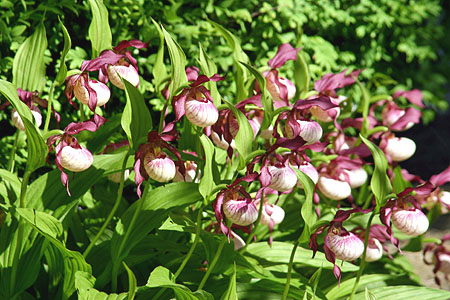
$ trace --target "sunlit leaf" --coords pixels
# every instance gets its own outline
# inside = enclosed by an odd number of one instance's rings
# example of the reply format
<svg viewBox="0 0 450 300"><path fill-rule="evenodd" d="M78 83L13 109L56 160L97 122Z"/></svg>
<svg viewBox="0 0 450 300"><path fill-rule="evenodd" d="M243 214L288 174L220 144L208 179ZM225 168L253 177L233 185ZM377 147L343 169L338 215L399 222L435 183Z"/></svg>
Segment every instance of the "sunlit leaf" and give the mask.
<svg viewBox="0 0 450 300"><path fill-rule="evenodd" d="M89 27L89 37L91 41L93 51L92 55L94 59L96 57L104 50L112 48L112 36L109 24L108 15L108 11L102 0L89 0L89 2L92 14L92 19L91 23Z"/></svg>
<svg viewBox="0 0 450 300"><path fill-rule="evenodd" d="M64 40L64 47L61 54L60 60L60 64L58 73L57 73L55 81L60 85L63 84L66 78L67 74L67 68L65 62L66 56L71 47L71 39L69 34L66 28L63 24L59 18L58 20L62 29Z"/></svg>
<svg viewBox="0 0 450 300"><path fill-rule="evenodd" d="M439 289L435 289L427 287L415 286L391 286L387 287L374 288L370 290L371 294L377 299L390 300L407 300L416 299L439 300L448 300L450 297L450 291ZM362 292L355 295L354 300L366 300L365 293L366 292Z"/></svg>
<svg viewBox="0 0 450 300"><path fill-rule="evenodd" d="M199 188L201 195L205 198L209 195L215 186L214 180L213 178L212 167L215 147L210 140L206 135L202 135L200 138L204 151L205 155L205 166L202 173L202 177L200 181Z"/></svg>

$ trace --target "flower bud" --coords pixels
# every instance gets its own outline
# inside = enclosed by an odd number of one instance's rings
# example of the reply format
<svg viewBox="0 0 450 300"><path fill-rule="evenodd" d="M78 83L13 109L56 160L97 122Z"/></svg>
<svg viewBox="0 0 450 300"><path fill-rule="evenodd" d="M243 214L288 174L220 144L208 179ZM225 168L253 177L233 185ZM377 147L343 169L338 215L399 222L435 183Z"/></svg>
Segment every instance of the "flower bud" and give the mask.
<svg viewBox="0 0 450 300"><path fill-rule="evenodd" d="M318 187L321 192L327 197L333 200L340 200L348 198L351 194L351 189L350 185L346 181L342 181L330 178L323 175L319 177L318 183Z"/></svg>
<svg viewBox="0 0 450 300"><path fill-rule="evenodd" d="M396 228L401 232L408 235L413 236L418 236L426 232L429 226L429 222L425 214L420 210L415 208L411 210L407 209L396 209L392 214L392 221Z"/></svg>
<svg viewBox="0 0 450 300"><path fill-rule="evenodd" d="M297 181L297 177L294 171L288 166L277 167L275 166L268 166L268 170L272 177L269 187L273 189L278 191L283 192L287 191L291 189L296 185Z"/></svg>
<svg viewBox="0 0 450 300"><path fill-rule="evenodd" d="M244 226L250 225L256 221L258 217L258 210L256 206L253 201L248 202L245 200L235 200L231 199L226 201L223 205L223 211L226 217L235 224L239 225Z"/></svg>
<svg viewBox="0 0 450 300"><path fill-rule="evenodd" d="M196 175L197 169L197 165L195 162L191 161L190 161L185 162L186 175L183 178L183 176L179 171L178 166L176 169L176 173L174 179L173 177L173 182L193 182L194 179ZM201 173L200 169L199 172L198 177L195 182L199 182L199 178Z"/></svg>
<svg viewBox="0 0 450 300"><path fill-rule="evenodd" d="M108 179L116 183L120 183L121 177L121 172L116 172L108 175ZM130 172L129 168L128 170L127 168L124 173L124 181L126 181L128 179Z"/></svg>
<svg viewBox="0 0 450 300"><path fill-rule="evenodd" d="M392 161L400 162L408 159L414 154L416 149L416 145L414 141L408 138L404 137L393 137L388 139L385 149L384 148L385 153L391 157Z"/></svg>
<svg viewBox="0 0 450 300"><path fill-rule="evenodd" d="M161 182L167 182L173 179L175 175L176 171L175 164L171 158L164 153L162 153L157 157L154 153L150 151L145 155L144 160L144 167L149 177L156 181Z"/></svg>
<svg viewBox="0 0 450 300"><path fill-rule="evenodd" d="M331 251L335 254L336 258L340 259L344 261L352 261L360 257L364 250L364 244L361 239L351 232L342 233L342 235L336 234L329 232L325 238Z"/></svg>
<svg viewBox="0 0 450 300"><path fill-rule="evenodd" d="M186 100L185 105L185 110L186 116L190 122L200 127L205 127L213 125L217 122L218 118L218 110L212 102L193 99L189 99L191 100Z"/></svg>
<svg viewBox="0 0 450 300"><path fill-rule="evenodd" d="M93 80L89 80L88 83L90 88L91 88L95 91L97 98L97 102L96 106L98 107L102 106L108 102L110 98L110 91L108 87L104 83ZM84 79L81 79L76 82L74 89L74 94L77 99L83 104L88 105L90 97L90 94L87 88L83 84Z"/></svg>
<svg viewBox="0 0 450 300"><path fill-rule="evenodd" d="M25 127L23 122L19 114L16 110L17 109L13 109L11 117L12 121L14 126L20 130L25 131ZM37 128L38 126L39 128L42 123L42 116L40 111L38 107L34 106L33 107L31 110L31 112L35 120Z"/></svg>
<svg viewBox="0 0 450 300"><path fill-rule="evenodd" d="M121 89L125 89L125 87L122 81L118 75L119 75L124 79L131 83L133 85L137 87L139 84L139 75L136 69L131 65L126 66L124 65L108 65L107 69L108 77L112 84Z"/></svg>
<svg viewBox="0 0 450 300"><path fill-rule="evenodd" d="M374 238L369 238L369 239L366 251L366 255L365 260L368 262L370 262L378 260L382 257L383 252L383 248L379 240Z"/></svg>
<svg viewBox="0 0 450 300"><path fill-rule="evenodd" d="M368 177L368 176L367 172L362 168L358 168L360 169L348 170L344 170L344 171L348 176L350 182L349 183L352 189L353 188L357 188L363 185L366 181ZM343 173L339 178L343 181L345 180L345 177Z"/></svg>
<svg viewBox="0 0 450 300"><path fill-rule="evenodd" d="M319 179L319 174L314 166L310 163L305 161L299 166L298 165L298 169L307 175L314 183L316 185ZM300 180L298 180L297 183L297 187L303 189L303 186ZM296 167L295 164L294 167Z"/></svg>
<svg viewBox="0 0 450 300"><path fill-rule="evenodd" d="M60 163L62 167L73 172L79 172L83 171L87 169L92 165L93 161L93 156L88 149L84 148L85 147L80 146L80 148L76 148L71 146L66 146L61 149L59 154L60 158Z"/></svg>
<svg viewBox="0 0 450 300"><path fill-rule="evenodd" d="M322 132L322 127L316 122L315 121L311 121L297 120L298 124L300 125L301 129L299 136L303 138L307 143L308 144L313 144L319 141L322 136L323 130ZM293 138L293 132L292 127L288 124L286 124L285 130L287 138Z"/></svg>
<svg viewBox="0 0 450 300"><path fill-rule="evenodd" d="M275 225L280 224L283 220L285 216L285 211L280 207L276 205L268 204L264 204L260 221L260 223L265 225L270 226L272 220L274 226Z"/></svg>

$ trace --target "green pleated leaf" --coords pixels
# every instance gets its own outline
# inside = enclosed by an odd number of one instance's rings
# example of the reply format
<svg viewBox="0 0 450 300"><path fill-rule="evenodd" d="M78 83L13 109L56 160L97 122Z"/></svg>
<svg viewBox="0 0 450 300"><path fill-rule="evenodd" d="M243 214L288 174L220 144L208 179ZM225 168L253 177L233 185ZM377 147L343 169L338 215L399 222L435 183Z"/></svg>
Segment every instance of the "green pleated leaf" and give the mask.
<svg viewBox="0 0 450 300"><path fill-rule="evenodd" d="M136 151L141 143L145 142L147 137L148 132L152 129L152 121L150 113L145 103L145 101L138 89L126 80L122 78L123 83L124 83L127 100L122 116L121 123L122 127L126 134L131 147Z"/></svg>
<svg viewBox="0 0 450 300"><path fill-rule="evenodd" d="M378 209L386 203L385 197L392 192L392 187L389 179L387 175L387 168L388 164L384 152L371 142L365 138L361 134L360 137L367 146L371 152L374 160L375 167L372 176L370 184L372 191L375 196Z"/></svg>
<svg viewBox="0 0 450 300"><path fill-rule="evenodd" d="M355 282L356 278L352 278L344 281L341 281L340 286L338 285L335 286L330 290L326 293L327 299L332 300L342 299L351 293ZM368 285L375 283L387 285L391 281L399 276L394 275L384 274L370 274L361 276L358 286L362 288Z"/></svg>
<svg viewBox="0 0 450 300"><path fill-rule="evenodd" d="M203 199L198 190L198 184L192 183L180 182L165 185L148 192L146 196L138 201L143 201L141 208L135 220L134 225L130 227L130 223L138 206L138 202L136 202L131 206L127 210L121 217L117 225L112 239L111 252L114 264L119 264L127 256L131 249L139 243L148 233L162 224L172 209L183 207Z"/></svg>
<svg viewBox="0 0 450 300"><path fill-rule="evenodd" d="M92 19L91 23L89 27L89 39L91 40L92 48L92 54L93 58L97 57L103 50L110 49L112 48L112 36L109 24L108 15L108 11L102 0L89 0L89 2L92 14Z"/></svg>
<svg viewBox="0 0 450 300"><path fill-rule="evenodd" d="M296 98L294 99L302 98L303 95L309 91L310 76L308 64L307 64L304 56L306 55L301 52L300 50L297 54L297 59L294 64L295 68L294 69L294 75L296 91Z"/></svg>
<svg viewBox="0 0 450 300"><path fill-rule="evenodd" d="M199 42L200 55L198 60L202 71L206 76L210 77L216 74L217 74L218 70L217 67L214 62L207 54L202 45ZM210 93L216 107L220 105L221 103L221 97L218 91L217 86L217 82L212 81L208 81L206 85L210 91Z"/></svg>
<svg viewBox="0 0 450 300"><path fill-rule="evenodd" d="M61 222L52 216L44 212L35 210L30 208L16 208L17 212L31 225L39 231L53 238L58 239L58 237L62 235L63 229Z"/></svg>
<svg viewBox="0 0 450 300"><path fill-rule="evenodd" d="M266 85L266 81L264 76L254 67L250 65L243 62L240 63L245 66L255 77L260 87L261 91L261 101L264 109L264 113L263 122L261 126L261 131L266 129L270 126L272 121L274 108L273 105L273 100L272 98L267 96Z"/></svg>
<svg viewBox="0 0 450 300"><path fill-rule="evenodd" d="M7 202L9 201L17 199L19 198L20 192L21 183L18 177L14 174L4 169L0 169L0 179L1 185L4 187L0 187L0 195L2 195L6 201L7 204L12 204ZM13 193L14 195L10 194Z"/></svg>
<svg viewBox="0 0 450 300"><path fill-rule="evenodd" d="M187 287L183 285L173 282L173 274L167 269L161 266L154 269L151 273L146 285L147 287L154 288L160 287L163 288L169 288L173 290L178 300L193 300L214 299L210 294L204 291L199 291L194 293Z"/></svg>
<svg viewBox="0 0 450 300"><path fill-rule="evenodd" d="M67 73L67 67L65 63L65 58L71 47L71 39L69 34L66 28L59 18L58 19L58 20L61 26L63 34L64 42L64 47L61 54L59 70L58 72L55 80L58 85L64 84Z"/></svg>
<svg viewBox="0 0 450 300"><path fill-rule="evenodd" d="M242 49L238 40L233 34L222 26L210 20L208 20L225 39L227 43L232 50L233 54L234 67L235 79L237 89L236 94L236 102L246 99L248 95L247 90L245 85L248 80L249 76L247 69L242 66L240 62L248 63L248 57Z"/></svg>
<svg viewBox="0 0 450 300"><path fill-rule="evenodd" d="M77 271L75 275L75 285L78 292L78 299L89 300L121 300L128 299L128 293L114 294L116 293L109 294L99 291L93 288L95 283L95 279L90 273L81 271Z"/></svg>
<svg viewBox="0 0 450 300"><path fill-rule="evenodd" d="M200 194L206 199L209 195L215 186L212 169L213 160L215 147L207 136L203 134L200 138L204 151L205 155L205 166L202 173L202 177L200 181L199 188Z"/></svg>
<svg viewBox="0 0 450 300"><path fill-rule="evenodd" d="M44 89L46 80L45 72L44 55L47 45L46 31L43 23L41 22L37 27L33 34L25 40L23 44L21 45L14 58L13 65L13 84L18 88L29 91L34 91L36 90L40 93Z"/></svg>
<svg viewBox="0 0 450 300"><path fill-rule="evenodd" d="M33 123L34 119L29 108L19 99L15 86L9 82L0 79L0 91L18 112L25 126L27 138L28 152L26 171L31 173L32 172L45 164L45 160L48 152L48 148L39 131Z"/></svg>
<svg viewBox="0 0 450 300"><path fill-rule="evenodd" d="M365 292L365 299L368 300L377 300L377 299L366 287Z"/></svg>
<svg viewBox="0 0 450 300"><path fill-rule="evenodd" d="M170 97L173 97L180 87L184 85L187 81L186 72L185 73L186 58L184 53L182 49L179 45L165 29L163 26L161 26L164 36L166 44L168 49L171 62L171 78L172 82L169 89L170 93Z"/></svg>
<svg viewBox="0 0 450 300"><path fill-rule="evenodd" d="M158 50L156 58L155 63L152 70L152 74L154 78L155 82L154 83L157 91L163 90L161 85L168 75L167 76L167 71L164 62L164 52L165 41L164 34L159 24L152 18L151 19L152 21L156 29L157 29L160 40L160 44Z"/></svg>
<svg viewBox="0 0 450 300"><path fill-rule="evenodd" d="M127 272L129 281L129 289L128 296L127 300L132 300L135 298L137 286L137 281L135 276L133 272L125 263L126 262L122 262L123 265Z"/></svg>
<svg viewBox="0 0 450 300"><path fill-rule="evenodd" d="M300 238L300 243L305 243L309 241L310 236L311 232L311 228L315 223L317 219L314 209L313 201L314 189L315 184L308 175L298 169L299 168L292 168L295 172L298 178L301 182L304 188L305 194L306 197L301 209L301 213L302 217L305 222L305 227Z"/></svg>
<svg viewBox="0 0 450 300"><path fill-rule="evenodd" d="M225 100L224 101L232 111L238 121L239 129L235 139L236 148L240 156L240 164L239 169L244 169L246 161L251 153L252 152L253 138L254 137L253 130L246 116L232 104Z"/></svg>
<svg viewBox="0 0 450 300"><path fill-rule="evenodd" d="M450 291L418 286L390 286L388 287L383 287L372 289L371 288L370 292L376 299L389 300L410 300L415 299L438 300L446 300L450 299ZM354 300L362 300L366 299L364 291L355 295Z"/></svg>
<svg viewBox="0 0 450 300"><path fill-rule="evenodd" d="M231 277L230 278L230 282L227 291L222 295L221 300L238 300L236 289L236 263L234 263L233 273Z"/></svg>
<svg viewBox="0 0 450 300"><path fill-rule="evenodd" d="M274 241L271 246L265 242L253 243L248 246L247 251L250 255L258 257L269 262L283 264L288 264L292 248L292 244L283 242L278 242ZM294 259L294 263L298 263L309 266L316 267L322 267L326 269L333 269L333 264L326 260L325 255L321 252L317 252L313 260L313 250L298 247ZM340 261L339 264L342 272L348 272L357 271L358 267L348 262L344 262L341 267Z"/></svg>

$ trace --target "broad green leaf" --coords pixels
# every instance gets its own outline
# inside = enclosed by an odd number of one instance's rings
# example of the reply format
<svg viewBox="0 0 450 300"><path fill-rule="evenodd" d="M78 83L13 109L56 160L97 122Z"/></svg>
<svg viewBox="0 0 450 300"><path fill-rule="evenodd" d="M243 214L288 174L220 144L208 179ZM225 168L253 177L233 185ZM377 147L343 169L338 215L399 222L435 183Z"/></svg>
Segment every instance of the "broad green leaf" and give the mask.
<svg viewBox="0 0 450 300"><path fill-rule="evenodd" d="M203 47L199 42L200 55L198 62L199 61L202 72L207 76L210 77L218 73L217 67L212 59L208 56ZM217 86L217 82L210 81L205 84L209 87L209 88L211 96L213 100L215 106L218 107L221 103L221 97L218 91Z"/></svg>
<svg viewBox="0 0 450 300"><path fill-rule="evenodd" d="M312 275L309 281L309 284L311 284L313 289L313 295L315 296L317 289L317 288L319 284L322 271L322 267L319 267L316 272ZM307 294L308 293L305 293L305 298Z"/></svg>
<svg viewBox="0 0 450 300"><path fill-rule="evenodd" d="M136 151L141 143L145 142L148 133L152 128L152 121L150 113L141 94L138 89L126 80L122 78L123 83L124 83L127 100L122 116L121 123L122 127L126 134L130 143L130 146Z"/></svg>
<svg viewBox="0 0 450 300"><path fill-rule="evenodd" d="M157 54L156 58L155 63L152 70L152 74L155 80L155 86L158 91L162 90L162 86L161 85L168 75L167 74L166 68L164 62L164 52L165 40L163 31L162 31L160 26L152 17L151 20L153 23L158 32L159 37L160 39L160 43Z"/></svg>
<svg viewBox="0 0 450 300"><path fill-rule="evenodd" d="M112 36L109 24L108 15L108 11L102 0L89 0L89 2L92 14L92 19L91 23L89 27L89 37L91 41L92 47L92 57L95 58L104 50L112 48Z"/></svg>
<svg viewBox="0 0 450 300"><path fill-rule="evenodd" d="M170 93L170 97L175 96L175 92L177 92L179 88L187 82L187 78L185 70L186 60L185 54L182 49L179 45L171 36L165 29L163 26L161 26L169 53L170 58L171 62L171 78L172 82L169 89Z"/></svg>
<svg viewBox="0 0 450 300"><path fill-rule="evenodd" d="M221 300L238 300L236 289L236 263L234 263L233 273L231 277L230 278L230 282L227 291L222 295Z"/></svg>
<svg viewBox="0 0 450 300"><path fill-rule="evenodd" d="M59 70L58 72L55 80L58 85L60 85L64 83L66 78L67 72L67 67L65 63L65 58L71 47L71 39L69 34L66 28L63 24L59 18L58 19L58 20L61 26L63 34L64 40L64 47L61 54Z"/></svg>
<svg viewBox="0 0 450 300"><path fill-rule="evenodd" d="M90 273L81 271L77 271L75 274L75 285L78 292L79 299L88 300L121 300L128 299L128 293L114 294L116 293L109 294L99 291L93 288L95 283L95 279Z"/></svg>
<svg viewBox="0 0 450 300"><path fill-rule="evenodd" d="M245 66L255 77L260 87L261 91L261 101L264 109L264 113L263 122L261 125L261 131L266 129L270 126L272 121L274 108L273 105L273 99L267 96L266 83L266 81L263 75L254 67L250 65L243 62L240 63Z"/></svg>
<svg viewBox="0 0 450 300"><path fill-rule="evenodd" d="M207 136L203 134L200 138L201 143L202 143L205 155L205 166L203 170L202 175L199 186L199 190L202 196L206 199L209 195L215 186L215 183L213 178L212 167L213 160L215 147Z"/></svg>
<svg viewBox="0 0 450 300"><path fill-rule="evenodd" d="M285 242L278 242L274 241L271 247L268 243L264 242L253 243L248 246L247 253L251 255L272 263L288 264L292 248L292 244ZM298 246L294 259L294 263L297 263L314 267L322 267L326 269L332 269L334 265L326 260L325 255L321 252L317 252L313 260L313 251ZM339 261L340 268L342 272L348 272L357 271L359 267L347 262L343 262L342 267Z"/></svg>
<svg viewBox="0 0 450 300"><path fill-rule="evenodd" d="M330 290L326 293L327 299L332 300L345 298L345 296L350 295L354 285L356 278L351 278L345 281L341 281L340 286L336 285ZM398 276L394 275L386 274L370 274L361 276L358 286L361 288L365 287L374 283L380 284L381 283L386 285Z"/></svg>
<svg viewBox="0 0 450 300"><path fill-rule="evenodd" d="M25 40L25 42L21 45L14 58L13 65L13 84L18 88L28 91L33 91L37 90L40 94L45 86L46 78L45 74L44 53L47 47L46 31L43 23L41 22L37 27L33 34Z"/></svg>
<svg viewBox="0 0 450 300"><path fill-rule="evenodd" d="M18 177L14 174L4 169L0 169L0 195L4 197L5 200L8 205L13 204L11 203L7 203L12 200L18 199L18 198L20 194L21 183ZM15 194L13 196L11 192Z"/></svg>
<svg viewBox="0 0 450 300"><path fill-rule="evenodd" d="M228 45L232 48L234 65L235 80L237 88L236 97L236 103L247 98L247 91L245 85L249 77L247 69L242 66L240 62L248 63L248 57L242 49L240 43L234 35L229 31L222 26L210 20L208 20L225 39Z"/></svg>
<svg viewBox="0 0 450 300"><path fill-rule="evenodd" d="M17 208L17 212L31 225L37 229L41 232L56 239L63 234L63 228L61 222L52 216L44 212L35 210L30 208Z"/></svg>
<svg viewBox="0 0 450 300"><path fill-rule="evenodd" d="M306 55L301 52L300 50L297 54L297 59L294 64L294 74L296 90L296 97L295 99L301 98L302 96L303 95L309 91L310 76L308 64L307 64L304 56Z"/></svg>
<svg viewBox="0 0 450 300"><path fill-rule="evenodd" d="M416 299L439 300L446 300L450 299L450 291L419 286L391 286L387 287L382 287L369 290L373 296L377 299L388 300L409 300ZM365 292L362 292L355 295L354 300L365 300Z"/></svg>
<svg viewBox="0 0 450 300"><path fill-rule="evenodd" d="M392 183L393 185L393 191L396 195L397 194L405 190L405 188L410 187L411 187L411 183L407 181L403 178L402 169L400 166L397 166L394 170L394 179Z"/></svg>
<svg viewBox="0 0 450 300"><path fill-rule="evenodd" d="M278 280L271 278L269 279L263 279L255 282L247 283L239 283L237 286L237 295L239 299L253 299L274 300L278 300L282 298L285 283L286 279ZM298 286L297 284L294 284L295 280L291 280L291 284L288 295L288 299L302 299L305 291L310 295L312 295L312 291L303 285ZM316 296L317 300L326 298Z"/></svg>
<svg viewBox="0 0 450 300"><path fill-rule="evenodd" d="M18 112L24 124L26 130L28 150L28 154L26 171L31 173L32 172L45 164L45 160L48 152L48 148L40 133L37 129L33 122L34 118L31 113L31 110L19 99L16 88L9 82L0 79L0 91Z"/></svg>
<svg viewBox="0 0 450 300"><path fill-rule="evenodd" d="M122 262L124 267L126 270L128 275L129 283L129 289L128 296L127 300L132 300L135 298L137 285L137 281L135 276L133 272L125 263L126 262Z"/></svg>
<svg viewBox="0 0 450 300"><path fill-rule="evenodd" d="M142 201L140 210L134 222L134 226L130 227L130 224L136 209L139 207L138 202L135 202L122 216L116 227L114 234L112 238L111 252L114 264L120 264L122 259L126 257L132 248L138 244L148 233L162 224L167 217L169 212L173 209L191 204L203 199L198 190L198 184L192 183L180 182L165 185L148 192L146 196L137 201ZM140 225L145 224L145 226Z"/></svg>
<svg viewBox="0 0 450 300"><path fill-rule="evenodd" d="M245 163L252 151L253 139L254 135L253 130L246 116L232 104L225 100L224 101L232 111L238 121L239 129L235 139L236 148L240 156L240 168L238 169L242 169L245 167Z"/></svg>
<svg viewBox="0 0 450 300"><path fill-rule="evenodd" d="M365 292L365 299L368 300L377 300L377 299L366 287Z"/></svg>
<svg viewBox="0 0 450 300"><path fill-rule="evenodd" d="M305 193L306 197L301 209L301 213L302 217L305 222L305 227L300 238L300 242L304 243L309 241L309 239L311 232L311 228L315 223L317 219L314 209L313 201L314 189L315 184L308 175L301 171L297 168L293 167L292 169L294 170L298 178L301 182L304 188Z"/></svg>
<svg viewBox="0 0 450 300"><path fill-rule="evenodd" d="M193 293L190 289L183 285L173 282L173 274L167 269L161 266L159 266L152 271L148 280L146 286L151 288L162 287L169 288L173 290L176 296L176 299L189 300L198 300L205 299L205 296L207 297L206 299L214 299L210 294L203 291L199 294L200 293Z"/></svg>
<svg viewBox="0 0 450 300"><path fill-rule="evenodd" d="M392 187L389 179L387 175L387 160L383 151L361 135L360 137L367 146L371 152L374 160L375 167L372 176L370 184L372 191L375 196L378 209L385 204L385 197L392 192Z"/></svg>

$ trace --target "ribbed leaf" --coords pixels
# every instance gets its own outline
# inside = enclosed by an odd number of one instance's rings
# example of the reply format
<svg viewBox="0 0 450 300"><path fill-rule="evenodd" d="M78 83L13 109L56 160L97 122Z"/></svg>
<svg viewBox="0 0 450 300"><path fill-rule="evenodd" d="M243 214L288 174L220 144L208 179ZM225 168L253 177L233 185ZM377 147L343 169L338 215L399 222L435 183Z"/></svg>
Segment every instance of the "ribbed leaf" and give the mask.
<svg viewBox="0 0 450 300"><path fill-rule="evenodd" d="M63 84L66 78L67 72L67 67L65 63L65 58L71 47L71 39L69 34L66 28L63 24L59 18L58 19L58 20L61 26L63 34L64 40L64 47L61 54L59 70L58 72L55 80L58 84L59 85Z"/></svg>
<svg viewBox="0 0 450 300"><path fill-rule="evenodd" d="M234 263L234 267L232 276L230 278L230 282L227 291L222 295L221 300L238 300L236 289L236 263Z"/></svg>
<svg viewBox="0 0 450 300"><path fill-rule="evenodd" d="M267 129L271 124L274 110L272 98L268 97L267 98L266 87L266 81L264 77L257 69L250 65L243 62L240 63L245 66L255 77L260 87L261 91L261 101L264 109L264 113L263 122L261 125L261 131Z"/></svg>
<svg viewBox="0 0 450 300"><path fill-rule="evenodd" d="M211 192L215 186L215 183L213 178L212 167L215 147L207 136L203 134L200 138L201 143L202 143L205 155L205 166L202 173L202 177L200 181L199 188L200 193L205 199Z"/></svg>
<svg viewBox="0 0 450 300"><path fill-rule="evenodd" d="M0 195L3 196L7 204L12 204L7 202L13 200L18 199L20 192L21 183L18 177L14 174L4 169L0 169Z"/></svg>
<svg viewBox="0 0 450 300"><path fill-rule="evenodd" d="M93 288L95 283L95 279L90 273L81 271L77 271L75 275L75 285L78 292L79 299L88 300L122 300L127 299L129 293L113 294L108 294L99 291Z"/></svg>
<svg viewBox="0 0 450 300"><path fill-rule="evenodd" d="M288 264L292 248L292 244L283 242L273 242L271 247L267 242L262 242L258 243L253 243L248 246L247 251L251 255L273 263ZM313 251L298 246L294 259L294 263L298 263L314 267L322 267L326 269L332 269L333 265L325 259L325 255L321 252L317 252L315 257L312 260ZM345 261L342 266L339 264L342 272L346 272L357 271L359 267Z"/></svg>
<svg viewBox="0 0 450 300"><path fill-rule="evenodd" d="M234 68L235 76L235 80L237 88L236 97L236 103L247 98L247 90L245 85L249 77L247 69L242 66L240 62L248 63L248 57L242 49L240 43L234 35L229 31L222 26L210 20L208 20L225 39L228 45L232 48L233 54Z"/></svg>
<svg viewBox="0 0 450 300"><path fill-rule="evenodd" d="M58 239L58 237L62 235L63 229L61 222L52 216L44 212L35 210L30 208L16 208L17 211L28 223L41 232L53 238Z"/></svg>
<svg viewBox="0 0 450 300"><path fill-rule="evenodd" d="M306 62L304 55L300 50L297 54L297 59L294 64L295 65L294 72L295 83L296 91L296 98L294 99L302 98L303 95L309 91L310 76L308 64Z"/></svg>
<svg viewBox="0 0 450 300"><path fill-rule="evenodd" d="M46 31L43 23L40 23L32 35L26 39L17 52L14 58L13 65L13 84L18 88L29 91L35 91L42 92L45 86L46 78L45 74L44 53L47 47Z"/></svg>
<svg viewBox="0 0 450 300"><path fill-rule="evenodd" d="M102 0L89 0L90 5L92 14L92 19L91 23L89 27L89 37L91 41L92 47L92 52L93 58L97 57L103 50L112 48L112 36L109 24L108 16L108 12Z"/></svg>
<svg viewBox="0 0 450 300"><path fill-rule="evenodd" d="M385 198L388 194L392 192L392 187L389 179L387 175L387 167L388 165L386 157L383 151L361 135L359 136L367 146L371 152L374 160L375 167L372 176L370 184L373 193L376 199L377 207L382 207L385 203Z"/></svg>
<svg viewBox="0 0 450 300"><path fill-rule="evenodd" d="M341 282L339 287L339 285L334 286L331 290L328 291L326 295L328 300L341 299L346 297L344 296L350 295L354 285L356 278L352 278ZM358 287L362 288L370 284L377 283L387 285L390 281L398 276L394 275L384 274L370 274L361 276Z"/></svg>
<svg viewBox="0 0 450 300"><path fill-rule="evenodd" d="M152 121L150 113L145 103L145 101L138 89L126 80L122 78L123 83L124 83L127 100L122 116L121 125L127 136L131 147L136 151L141 143L145 142L148 133L152 128Z"/></svg>
<svg viewBox="0 0 450 300"><path fill-rule="evenodd" d="M179 45L171 36L161 25L164 36L166 44L168 49L171 62L171 78L172 82L170 86L170 93L171 97L175 96L175 92L183 85L187 82L186 72L185 71L186 59L185 55L183 51Z"/></svg>
<svg viewBox="0 0 450 300"><path fill-rule="evenodd" d="M370 289L370 293L378 299L387 300L409 300L416 299L439 300L446 300L450 299L450 291L448 291L418 286L391 286L389 287L383 287L372 289ZM365 292L362 292L355 295L354 300L365 300Z"/></svg>
<svg viewBox="0 0 450 300"><path fill-rule="evenodd" d="M239 128L238 132L235 139L236 148L240 156L240 169L245 168L245 163L249 156L252 151L252 147L253 143L252 143L254 135L253 130L246 116L232 104L225 100L224 101L228 106L235 116L238 122Z"/></svg>
<svg viewBox="0 0 450 300"><path fill-rule="evenodd" d="M48 152L48 148L40 133L33 123L34 119L29 108L19 99L16 88L9 82L0 79L0 91L18 112L25 126L27 138L28 152L26 171L31 173L32 172L45 164L45 160Z"/></svg>
<svg viewBox="0 0 450 300"><path fill-rule="evenodd" d="M164 34L159 24L152 18L151 19L152 21L156 29L157 29L160 40L160 43L155 61L155 63L152 70L152 74L155 80L155 86L158 91L162 90L162 86L161 85L162 83L168 75L167 74L166 68L164 62L164 47L165 45L164 40L165 42Z"/></svg>

